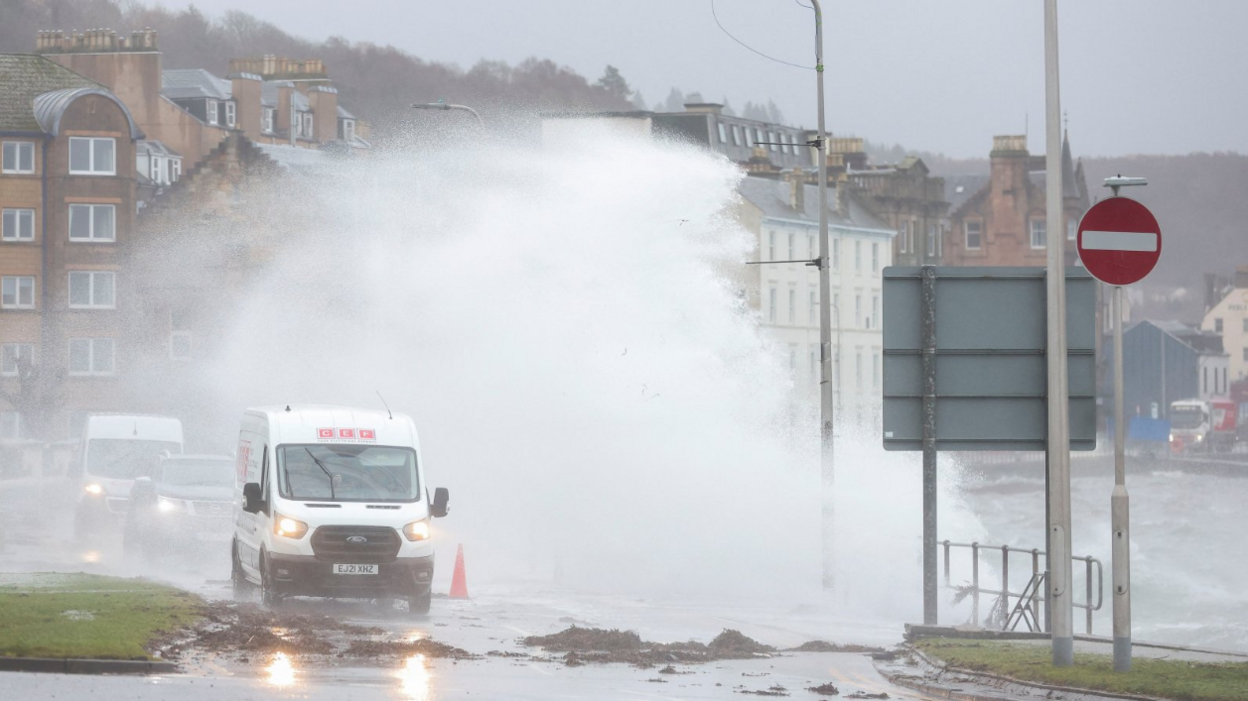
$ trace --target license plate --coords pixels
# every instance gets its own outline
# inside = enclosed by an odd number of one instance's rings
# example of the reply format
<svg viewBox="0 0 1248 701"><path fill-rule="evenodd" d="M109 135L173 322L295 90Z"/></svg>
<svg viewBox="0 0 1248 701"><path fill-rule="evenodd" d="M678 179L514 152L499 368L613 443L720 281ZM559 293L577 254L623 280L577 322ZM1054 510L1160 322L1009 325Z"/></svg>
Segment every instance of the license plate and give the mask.
<svg viewBox="0 0 1248 701"><path fill-rule="evenodd" d="M361 575L375 575L379 573L379 566L375 564L334 564L334 574Z"/></svg>

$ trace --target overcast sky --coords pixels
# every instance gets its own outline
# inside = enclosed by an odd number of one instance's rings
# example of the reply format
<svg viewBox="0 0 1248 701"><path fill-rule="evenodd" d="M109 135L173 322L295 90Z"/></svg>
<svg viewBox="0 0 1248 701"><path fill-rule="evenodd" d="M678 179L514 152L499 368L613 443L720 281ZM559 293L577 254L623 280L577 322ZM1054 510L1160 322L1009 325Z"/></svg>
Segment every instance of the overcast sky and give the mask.
<svg viewBox="0 0 1248 701"><path fill-rule="evenodd" d="M727 98L738 111L746 101L774 100L792 125L815 126L815 72L768 61L735 43L715 25L711 0L266 0L196 0L194 4L213 17L238 8L304 37L319 40L331 35L396 46L422 58L469 66L484 58L514 63L531 56L550 58L596 80L607 64L615 65L651 106L665 98L672 87L699 92L708 100ZM825 51L828 68L828 125L833 132L961 157L986 156L993 135L1029 131L1031 151L1043 152L1043 0L825 0ZM1072 145L1079 156L1228 150L1247 153L1248 2L1241 0L1063 0L1059 3L1063 110L1068 113ZM813 65L813 14L800 0L714 0L723 27L759 51L790 62ZM186 0L161 0L166 7L185 7Z"/></svg>

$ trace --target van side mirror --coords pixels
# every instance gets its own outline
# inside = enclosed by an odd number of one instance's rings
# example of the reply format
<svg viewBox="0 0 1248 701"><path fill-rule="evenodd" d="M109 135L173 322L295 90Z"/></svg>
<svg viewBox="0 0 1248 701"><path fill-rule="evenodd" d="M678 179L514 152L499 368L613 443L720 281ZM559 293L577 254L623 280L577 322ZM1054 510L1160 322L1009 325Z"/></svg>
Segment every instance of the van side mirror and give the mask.
<svg viewBox="0 0 1248 701"><path fill-rule="evenodd" d="M432 505L430 511L432 517L444 517L448 515L449 492L447 488L436 488Z"/></svg>
<svg viewBox="0 0 1248 701"><path fill-rule="evenodd" d="M254 514L260 512L263 507L261 485L258 483L246 483L243 488L242 504L242 508L245 512Z"/></svg>

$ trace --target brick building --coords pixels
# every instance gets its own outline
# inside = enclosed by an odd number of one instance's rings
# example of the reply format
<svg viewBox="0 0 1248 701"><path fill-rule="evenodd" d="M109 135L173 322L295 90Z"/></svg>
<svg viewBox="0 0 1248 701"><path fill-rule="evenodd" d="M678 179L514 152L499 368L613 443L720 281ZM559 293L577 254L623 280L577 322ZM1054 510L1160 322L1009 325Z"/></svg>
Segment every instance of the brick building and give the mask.
<svg viewBox="0 0 1248 701"><path fill-rule="evenodd" d="M0 149L3 155L0 183L0 405L3 439L38 438L51 441L74 433L74 419L92 410L109 409L119 371L128 363L119 312L132 302L132 285L121 269L134 228L136 181L135 172L136 144L144 137L126 105L106 88L39 55L0 54Z"/></svg>
<svg viewBox="0 0 1248 701"><path fill-rule="evenodd" d="M944 250L944 262L951 265L1024 266L1045 266L1048 242L1054 229L1064 246L1068 265L1076 261L1075 233L1079 219L1091 204L1082 165L1073 163L1068 138L1064 140L1062 156L1064 220L1056 227L1048 226L1046 214L1045 158L1028 153L1025 136L996 136L990 156L990 175L986 181L977 181L978 188L968 192L967 181L950 182L955 187L963 187L962 191L950 196L956 203L949 215L950 231Z"/></svg>

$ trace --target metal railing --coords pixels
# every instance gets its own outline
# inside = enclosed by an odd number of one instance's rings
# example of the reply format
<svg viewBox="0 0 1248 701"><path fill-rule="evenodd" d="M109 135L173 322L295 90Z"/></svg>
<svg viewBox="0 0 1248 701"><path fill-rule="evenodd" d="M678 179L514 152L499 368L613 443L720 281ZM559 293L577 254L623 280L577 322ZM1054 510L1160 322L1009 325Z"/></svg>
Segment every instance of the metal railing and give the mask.
<svg viewBox="0 0 1248 701"><path fill-rule="evenodd" d="M1005 545L985 545L977 542L967 543L955 543L945 539L941 544L943 551L944 581L945 587L970 598L972 611L971 618L975 625L980 625L980 595L997 596L989 617L989 621L998 620L1003 630L1008 627L1013 609L1010 605L1010 598L1021 600L1032 607L1032 620L1041 622L1040 605L1046 598L1042 587L1028 587L1027 591L1015 593L1009 590L1010 554L1030 556L1031 570L1030 582L1044 574L1041 564L1041 557L1047 558L1046 551L1018 548ZM1103 602L1103 567L1101 561L1090 556L1072 557L1072 563L1084 563L1086 598L1082 603L1075 601L1072 606L1084 609L1086 614L1086 632L1091 636L1093 627L1093 613L1101 609ZM951 553L952 549L969 549L971 553L971 581L968 585L958 586L951 584ZM981 557L986 553L998 553L1000 557L1001 584L999 588L987 589L980 586L979 570ZM1095 566L1095 587L1093 586L1093 571ZM1096 603L1092 603L1095 595Z"/></svg>

